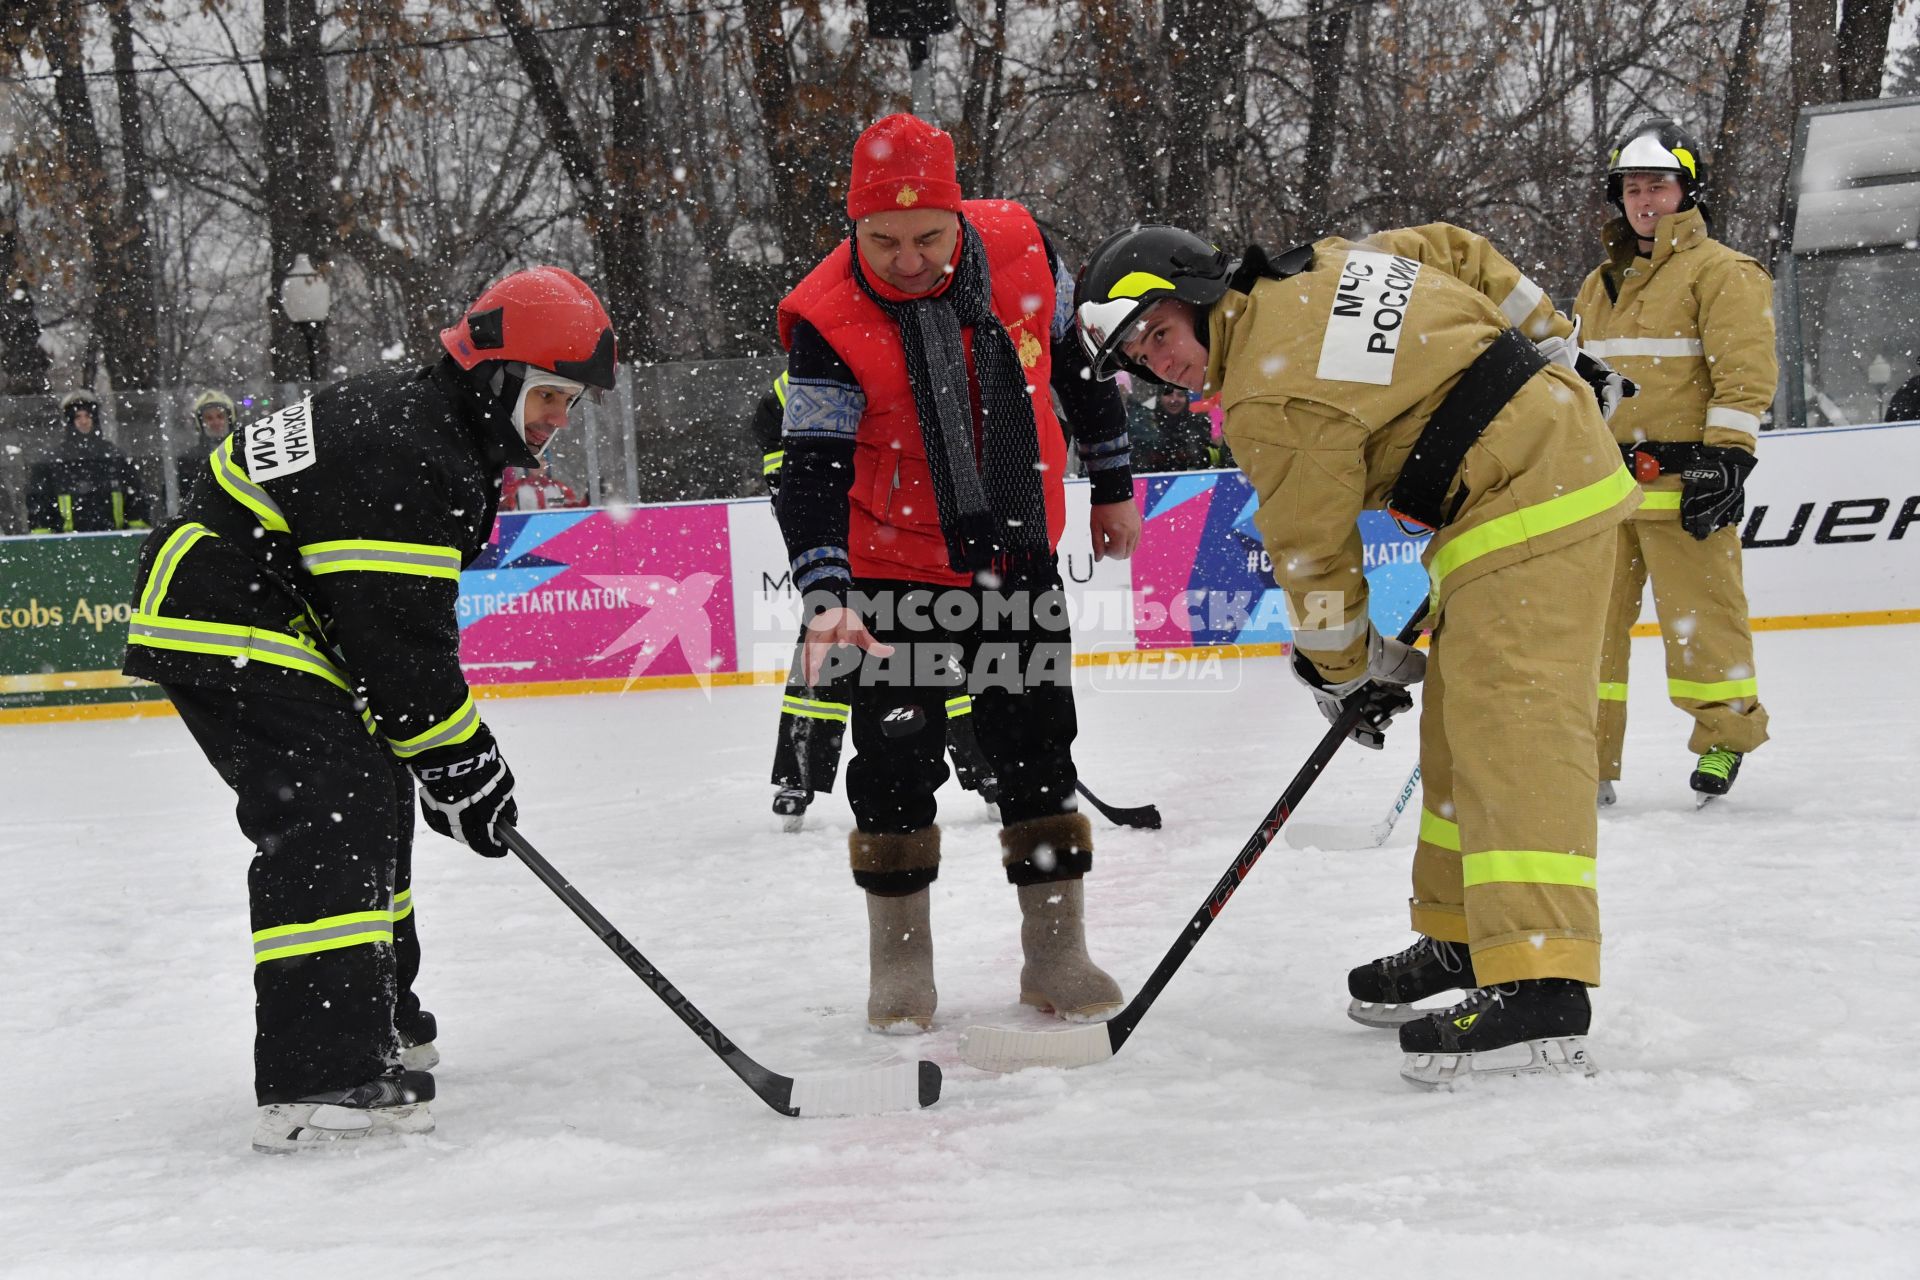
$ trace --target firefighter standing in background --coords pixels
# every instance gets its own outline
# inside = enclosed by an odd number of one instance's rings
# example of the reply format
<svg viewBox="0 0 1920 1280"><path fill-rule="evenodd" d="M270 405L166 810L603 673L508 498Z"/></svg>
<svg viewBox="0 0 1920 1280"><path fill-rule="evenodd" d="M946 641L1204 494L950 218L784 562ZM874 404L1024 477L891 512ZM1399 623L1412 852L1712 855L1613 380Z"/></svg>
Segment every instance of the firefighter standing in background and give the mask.
<svg viewBox="0 0 1920 1280"><path fill-rule="evenodd" d="M489 288L442 338L446 357L419 371L372 373L327 387L227 438L181 516L155 530L143 548L124 671L160 684L216 770L239 797L238 824L258 850L249 870L255 989L256 1150L282 1151L430 1129L434 1022L412 990L420 959L410 881L415 781L427 825L487 856L504 856L496 825L515 822L514 780L472 698L460 667L456 609L460 572L489 544L505 465L534 466L581 393L613 387L615 341L605 310L585 283L555 267L518 271Z"/></svg>
<svg viewBox="0 0 1920 1280"><path fill-rule="evenodd" d="M1754 464L1755 434L1775 395L1777 377L1771 279L1758 263L1711 238L1706 209L1698 201L1704 175L1700 150L1672 121L1657 118L1632 127L1609 158L1607 198L1621 213L1604 231L1608 260L1586 277L1576 303L1583 348L1613 363L1642 389L1610 422L1616 439L1644 485L1644 501L1634 520L1621 525L1599 686L1599 804L1613 804L1624 742L1630 635L1649 576L1665 648L1669 698L1695 720L1688 749L1699 757L1689 783L1701 803L1730 790L1744 757L1767 740L1768 715L1759 701L1742 568L1740 529L1746 476Z"/></svg>
<svg viewBox="0 0 1920 1280"><path fill-rule="evenodd" d="M230 434L236 424L237 412L234 400L218 389L208 389L200 393L193 402L193 414L195 422L195 443L176 456L176 475L181 503L186 503L202 476L208 473L210 455Z"/></svg>
<svg viewBox="0 0 1920 1280"><path fill-rule="evenodd" d="M1594 401L1616 398L1620 379L1572 351L1570 322L1487 240L1453 226L1383 232L1357 243L1331 237L1271 259L1255 246L1237 262L1197 237L1171 227L1138 227L1110 238L1090 258L1077 290L1079 325L1098 374L1120 367L1222 399L1225 437L1259 499L1256 521L1294 616L1293 669L1331 720L1355 697L1367 710L1353 737L1375 747L1392 716L1412 706L1405 685L1426 679L1421 731L1423 812L1413 871L1414 946L1349 974L1355 1020L1399 1029L1406 1079L1436 1087L1475 1073L1587 1073L1588 987L1600 982L1591 684L1597 676L1604 600L1592 587L1611 575L1615 529L1640 501ZM1378 632L1370 622L1359 513L1384 506L1436 531L1426 554L1434 604L1430 657ZM1413 1001L1474 987L1459 1005L1425 1014Z"/></svg>
<svg viewBox="0 0 1920 1280"><path fill-rule="evenodd" d="M52 456L34 465L29 478L28 510L29 530L36 534L91 532L147 528L149 502L136 465L100 434L99 401L90 391L72 391L60 400L65 433Z"/></svg>
<svg viewBox="0 0 1920 1280"><path fill-rule="evenodd" d="M839 765L843 740L852 705L847 690L836 682L816 688L808 685L798 651L783 698L771 778L778 790L771 805L786 832L800 832L815 792L832 792ZM945 700L948 751L961 788L979 793L994 815L999 786L971 728L972 698L963 691ZM783 371L774 382L773 390L759 400L750 426L769 493L777 500L784 453L780 440L789 376Z"/></svg>

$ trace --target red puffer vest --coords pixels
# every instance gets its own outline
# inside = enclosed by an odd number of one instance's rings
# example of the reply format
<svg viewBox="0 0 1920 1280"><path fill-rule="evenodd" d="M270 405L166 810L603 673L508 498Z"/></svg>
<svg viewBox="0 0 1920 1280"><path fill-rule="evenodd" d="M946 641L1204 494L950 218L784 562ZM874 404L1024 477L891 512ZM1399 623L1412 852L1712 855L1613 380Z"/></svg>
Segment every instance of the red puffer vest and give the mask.
<svg viewBox="0 0 1920 1280"><path fill-rule="evenodd" d="M866 410L857 430L855 474L850 492L849 557L854 575L966 586L973 576L954 571L949 560L898 326L860 287L851 274L851 242L843 242L779 304L778 325L783 346L790 346L794 322L804 320L814 327L851 370L866 397ZM1007 329L1027 373L1037 435L1050 547L1057 547L1065 525L1065 442L1050 401L1050 332L1056 297L1055 284L1037 224L1023 207L1007 200L963 201L964 217L977 229L986 252L992 288L992 311ZM972 330L962 333L971 368Z"/></svg>

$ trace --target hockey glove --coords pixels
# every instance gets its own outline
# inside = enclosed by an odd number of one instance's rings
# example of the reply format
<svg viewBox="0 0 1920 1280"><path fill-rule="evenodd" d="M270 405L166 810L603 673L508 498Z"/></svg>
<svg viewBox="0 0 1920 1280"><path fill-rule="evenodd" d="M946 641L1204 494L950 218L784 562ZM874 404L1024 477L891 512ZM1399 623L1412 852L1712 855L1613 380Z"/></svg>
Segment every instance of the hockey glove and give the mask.
<svg viewBox="0 0 1920 1280"><path fill-rule="evenodd" d="M517 806L513 798L514 779L485 723L481 723L472 737L462 743L436 748L413 759L409 764L422 789L421 800L423 818L433 831L456 840L486 857L504 857L510 850L497 837L499 823L518 825Z"/></svg>
<svg viewBox="0 0 1920 1280"><path fill-rule="evenodd" d="M1637 395L1638 385L1621 375L1604 361L1581 350L1576 356L1573 369L1591 388L1598 402L1604 420L1610 420L1623 399Z"/></svg>
<svg viewBox="0 0 1920 1280"><path fill-rule="evenodd" d="M1363 747L1376 750L1384 746L1384 732L1395 716L1412 708L1413 701L1406 687L1425 678L1426 655L1399 640L1382 636L1370 626L1368 638L1368 666L1365 674L1337 683L1326 681L1308 657L1296 647L1292 655L1292 669L1295 677L1312 691L1321 712L1329 723L1336 721L1351 699L1359 699L1363 714L1348 736Z"/></svg>
<svg viewBox="0 0 1920 1280"><path fill-rule="evenodd" d="M1757 461L1752 454L1741 448L1703 445L1681 473L1682 485L1680 520L1683 528L1696 539L1704 540L1721 528L1739 521L1745 513L1744 480Z"/></svg>

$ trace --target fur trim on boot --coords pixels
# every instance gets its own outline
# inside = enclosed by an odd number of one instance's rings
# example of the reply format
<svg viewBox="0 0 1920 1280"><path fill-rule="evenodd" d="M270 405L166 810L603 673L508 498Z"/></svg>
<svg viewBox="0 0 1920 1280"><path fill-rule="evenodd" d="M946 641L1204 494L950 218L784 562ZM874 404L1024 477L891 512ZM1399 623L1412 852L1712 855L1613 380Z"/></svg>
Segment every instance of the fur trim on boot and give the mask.
<svg viewBox="0 0 1920 1280"><path fill-rule="evenodd" d="M1089 958L1084 937L1083 880L1076 879L1017 886L1023 917L1021 936L1025 962L1021 976L1021 1002L1049 1010L1070 1021L1097 1021L1113 1014L1124 1003L1119 985Z"/></svg>
<svg viewBox="0 0 1920 1280"><path fill-rule="evenodd" d="M867 892L890 896L905 895L925 888L937 878L941 846L941 829L936 825L907 833L872 833L855 830L849 834L850 863L855 883Z"/></svg>
<svg viewBox="0 0 1920 1280"><path fill-rule="evenodd" d="M1073 812L1009 823L1000 833L1004 866L1010 883L1017 886L1044 883L1081 877L1090 869L1093 846L1091 824L1084 814Z"/></svg>

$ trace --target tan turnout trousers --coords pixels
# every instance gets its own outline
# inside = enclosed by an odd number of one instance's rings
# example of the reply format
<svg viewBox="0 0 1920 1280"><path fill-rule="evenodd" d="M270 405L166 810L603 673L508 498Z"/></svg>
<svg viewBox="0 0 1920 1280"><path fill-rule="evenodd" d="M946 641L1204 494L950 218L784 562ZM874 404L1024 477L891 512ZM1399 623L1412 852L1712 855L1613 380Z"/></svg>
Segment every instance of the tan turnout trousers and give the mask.
<svg viewBox="0 0 1920 1280"><path fill-rule="evenodd" d="M1639 616L1646 582L1651 575L1656 614L1664 643L1669 699L1695 721L1688 749L1696 755L1720 748L1747 753L1767 741L1768 714L1759 702L1737 524L1723 527L1704 540L1696 540L1675 520L1635 519L1618 526L1616 562L1606 622L1598 690L1599 778L1619 780L1626 724L1630 632Z"/></svg>
<svg viewBox="0 0 1920 1280"><path fill-rule="evenodd" d="M1423 808L1413 870L1412 928L1431 937L1470 945L1476 986L1553 977L1599 984L1601 939L1595 872L1597 829L1592 688L1599 668L1605 600L1592 586L1610 578L1617 534L1611 529L1572 544L1501 568L1453 591L1433 635L1420 724Z"/></svg>

